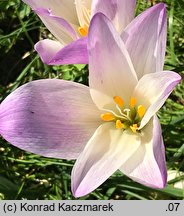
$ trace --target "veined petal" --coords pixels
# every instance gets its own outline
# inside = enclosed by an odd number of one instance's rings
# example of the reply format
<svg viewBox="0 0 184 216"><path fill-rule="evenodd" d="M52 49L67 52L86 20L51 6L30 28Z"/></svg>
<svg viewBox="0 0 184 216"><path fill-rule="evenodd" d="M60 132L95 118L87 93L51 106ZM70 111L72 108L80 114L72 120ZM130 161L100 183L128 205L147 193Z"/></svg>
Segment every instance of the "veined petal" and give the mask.
<svg viewBox="0 0 184 216"><path fill-rule="evenodd" d="M88 87L73 82L54 79L45 79L31 82L22 86L9 95L0 105L0 134L8 141L12 144L24 150L32 152L43 156L68 159L72 159L77 158L90 138L101 123L99 117L101 113L98 110L91 99Z"/></svg>
<svg viewBox="0 0 184 216"><path fill-rule="evenodd" d="M102 14L98 12L93 18L90 26L88 38L89 64L89 78L90 88L92 89L91 94L94 101L99 108L103 109L107 102L101 98L100 102L97 98L100 96L95 93L99 92L108 96L112 100L114 96L118 95L120 97L124 99L127 104L133 91L133 90L137 83L137 78L127 51L119 35L110 21Z"/></svg>
<svg viewBox="0 0 184 216"><path fill-rule="evenodd" d="M155 115L154 117L149 123L142 131L140 135L141 142L142 148L144 145L144 150L141 152L145 151L144 155L137 151L137 154L134 154L134 157L132 157L122 165L120 169L124 174L128 176L132 179L140 183L150 187L157 188L161 188L165 187L167 180L167 175L165 157L165 148L163 142L161 129L160 124L158 119ZM137 164L134 164L136 160Z"/></svg>
<svg viewBox="0 0 184 216"><path fill-rule="evenodd" d="M35 50L37 51L41 58L43 62L49 65L53 65L70 64L87 64L88 62L87 43L87 38L83 37L83 38L77 40L64 47L59 42L47 39L38 42L35 46Z"/></svg>
<svg viewBox="0 0 184 216"><path fill-rule="evenodd" d="M37 13L37 14L45 25L49 30L63 45L66 44L67 44L74 40L78 39L78 36L74 29L70 24L69 22L62 18L54 15L50 12L52 11L42 8L38 8L40 9L35 9L34 12Z"/></svg>
<svg viewBox="0 0 184 216"><path fill-rule="evenodd" d="M80 26L83 26L87 24L88 27L90 22L91 16L91 8L92 0L75 0L76 9Z"/></svg>
<svg viewBox="0 0 184 216"><path fill-rule="evenodd" d="M130 133L126 131L122 133L122 130L116 130L113 123L105 123L98 128L93 136L90 140L77 160L73 168L72 173L72 190L75 197L83 196L89 193L95 189L100 185L111 175L124 163L131 158L134 153L139 149L140 145L140 141L139 137L135 134Z"/></svg>
<svg viewBox="0 0 184 216"><path fill-rule="evenodd" d="M30 6L33 10L40 8L42 8L50 10L53 15L61 17L67 20L67 21L76 25L79 25L77 16L75 4L75 0L38 0L23 0L23 2L24 2Z"/></svg>
<svg viewBox="0 0 184 216"><path fill-rule="evenodd" d="M181 78L177 73L169 71L161 71L163 72L158 72L144 75L139 81L134 91L133 97L137 98L138 103L144 106L147 110L141 122L140 129L144 127L153 116L162 106L176 85L180 82Z"/></svg>
<svg viewBox="0 0 184 216"><path fill-rule="evenodd" d="M163 70L166 46L167 23L166 16L166 9L165 4L161 3L148 9L135 18L122 33L121 37L125 43L127 49L129 53L136 72L139 79L145 74L157 72Z"/></svg>
<svg viewBox="0 0 184 216"><path fill-rule="evenodd" d="M95 13L101 12L109 18L113 23L119 33L131 22L134 17L136 2L136 0L93 0L92 5L92 15L97 14Z"/></svg>
<svg viewBox="0 0 184 216"><path fill-rule="evenodd" d="M45 40L42 40L36 43L34 47L35 49L38 53L41 58L42 61L46 64L50 64L51 59L63 48L63 45L58 41L56 41L48 39L43 39Z"/></svg>

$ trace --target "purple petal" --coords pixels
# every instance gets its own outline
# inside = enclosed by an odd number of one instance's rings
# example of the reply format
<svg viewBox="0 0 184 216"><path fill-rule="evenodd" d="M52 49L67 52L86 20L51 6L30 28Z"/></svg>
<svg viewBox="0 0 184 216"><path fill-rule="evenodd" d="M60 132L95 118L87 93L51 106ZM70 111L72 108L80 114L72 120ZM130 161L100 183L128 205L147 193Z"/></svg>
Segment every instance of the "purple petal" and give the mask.
<svg viewBox="0 0 184 216"><path fill-rule="evenodd" d="M87 43L87 38L83 37L83 38L77 40L64 47L58 42L47 39L40 41L35 45L35 50L37 51L41 58L43 62L49 65L53 65L70 64L87 64L88 62Z"/></svg>
<svg viewBox="0 0 184 216"><path fill-rule="evenodd" d="M42 61L46 64L50 64L51 59L63 48L63 45L58 41L51 40L49 39L44 39L46 40L42 40L35 44L34 49L35 47L35 49L38 53Z"/></svg>
<svg viewBox="0 0 184 216"><path fill-rule="evenodd" d="M138 149L141 148L140 143L140 139L138 135L130 133L126 131L122 133L122 130L116 129L114 123L107 123L100 126L96 131L77 160L72 171L72 190L75 197L83 196L89 193L95 189L100 185L120 167L124 163L131 158Z"/></svg>
<svg viewBox="0 0 184 216"><path fill-rule="evenodd" d="M74 40L78 39L78 36L74 29L70 24L69 22L62 18L54 15L50 12L52 11L42 8L38 8L34 10L40 18L45 25L54 36L63 44L67 44Z"/></svg>
<svg viewBox="0 0 184 216"><path fill-rule="evenodd" d="M161 188L165 187L167 180L167 175L165 157L165 148L163 142L161 129L160 124L158 119L155 115L152 121L141 131L141 145L146 147L145 148L145 153L143 157L140 157L140 152L138 152L127 161L122 166L120 169L123 173L131 178L136 181L144 185L155 188ZM135 161L137 162L137 166L135 166Z"/></svg>
<svg viewBox="0 0 184 216"><path fill-rule="evenodd" d="M24 150L32 152L43 156L68 159L78 158L77 157L100 124L100 116L101 112L97 109L90 97L89 88L83 85L68 81L53 79L46 79L44 80L34 81L22 86L8 96L0 105L0 134L8 141L12 144Z"/></svg>
<svg viewBox="0 0 184 216"><path fill-rule="evenodd" d="M181 78L177 73L169 71L161 71L163 72L158 72L144 75L139 81L134 91L134 92L133 96L138 99L137 100L139 104L139 105L143 105L147 110L141 122L140 128L143 128L162 106L165 102L165 101L178 83L180 82Z"/></svg>
<svg viewBox="0 0 184 216"><path fill-rule="evenodd" d="M122 32L123 29L131 22L134 17L135 8L136 4L136 0L93 0L92 5L92 13L93 15L99 12L103 13L105 15L112 21L118 32Z"/></svg>
<svg viewBox="0 0 184 216"><path fill-rule="evenodd" d="M75 0L38 0L23 0L23 2L25 2L27 4L34 10L38 8L44 8L49 10L56 16L62 17L63 18L69 22L77 25L79 24L78 21L75 4Z"/></svg>
<svg viewBox="0 0 184 216"><path fill-rule="evenodd" d="M167 23L166 16L166 9L165 4L161 3L152 7L145 11L133 20L128 26L122 34L122 38L130 55L132 61L136 72L139 79L145 74L152 73L163 70L164 61L166 45L166 37L167 31L166 27Z"/></svg>
<svg viewBox="0 0 184 216"><path fill-rule="evenodd" d="M113 97L117 95L124 99L128 103L134 88L137 83L137 77L127 51L126 50L122 40L112 24L103 14L99 13L94 16L91 22L88 38L89 64L89 76L90 88L96 91L91 91L92 97L95 102L99 108L104 108L107 101L102 98L99 98L99 94L95 92L103 93L105 95L109 96L110 101L108 102L112 104Z"/></svg>

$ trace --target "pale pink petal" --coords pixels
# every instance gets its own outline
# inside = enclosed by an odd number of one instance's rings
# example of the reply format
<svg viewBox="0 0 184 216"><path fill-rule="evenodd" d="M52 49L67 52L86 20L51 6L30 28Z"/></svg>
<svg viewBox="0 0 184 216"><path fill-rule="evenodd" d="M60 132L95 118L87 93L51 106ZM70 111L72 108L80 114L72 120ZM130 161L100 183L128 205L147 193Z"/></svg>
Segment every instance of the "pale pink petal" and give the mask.
<svg viewBox="0 0 184 216"><path fill-rule="evenodd" d="M88 24L89 25L91 17L91 5L93 0L75 0L76 9L80 25L81 27L82 25L82 27L86 25L84 24Z"/></svg>
<svg viewBox="0 0 184 216"><path fill-rule="evenodd" d="M77 16L75 4L75 0L23 0L23 2L24 2L30 6L33 10L40 8L42 8L47 9L51 11L53 15L61 17L65 19L69 22L74 24L79 25Z"/></svg>
<svg viewBox="0 0 184 216"><path fill-rule="evenodd" d="M40 17L40 18L45 25L54 36L64 45L69 43L73 41L74 40L78 39L78 36L74 29L67 20L64 19L60 17L53 15L51 11L43 8L38 8L33 11Z"/></svg>
<svg viewBox="0 0 184 216"><path fill-rule="evenodd" d="M156 112L161 108L165 101L173 90L176 85L180 82L181 78L177 73L169 71L161 71L163 72L158 72L144 75L139 81L134 91L133 97L134 96L137 100L139 105L143 105L147 110L141 122L140 128L144 127Z"/></svg>
<svg viewBox="0 0 184 216"><path fill-rule="evenodd" d="M134 17L136 2L136 0L93 0L92 5L92 15L97 14L95 13L101 12L109 18L113 23L119 33L131 22Z"/></svg>
<svg viewBox="0 0 184 216"><path fill-rule="evenodd" d="M41 58L43 62L49 65L53 65L72 64L87 64L88 62L87 43L87 38L84 37L82 38L70 43L70 44L63 47L59 42L47 39L38 42L35 46L35 50L37 51Z"/></svg>
<svg viewBox="0 0 184 216"><path fill-rule="evenodd" d="M99 92L110 97L110 101L108 102L112 104L113 97L117 95L121 97L128 103L129 100L134 88L137 83L137 78L127 51L119 35L110 21L109 21L103 14L99 13L94 16L91 22L88 38L89 64L89 81L91 90L92 98L99 108L104 108L107 101L102 99L98 100L99 96L97 92Z"/></svg>
<svg viewBox="0 0 184 216"><path fill-rule="evenodd" d="M24 150L32 152L43 156L67 159L77 158L79 154L100 124L100 113L91 99L88 87L73 82L54 79L46 79L31 82L19 88L9 95L0 105L0 134L8 141L12 144Z"/></svg>
<svg viewBox="0 0 184 216"><path fill-rule="evenodd" d="M140 147L140 137L136 134L132 134L132 132L127 131L123 132L120 130L116 129L114 123L107 123L100 126L96 131L77 160L73 168L72 173L72 190L75 197L83 196L89 193L95 189L100 185L118 169L119 169L121 165L131 158L134 154Z"/></svg>
<svg viewBox="0 0 184 216"><path fill-rule="evenodd" d="M161 129L160 124L158 119L155 115L154 117L145 127L141 132L140 136L141 140L141 144L144 148L145 154L141 154L141 152L137 151L137 153L122 165L120 169L123 173L131 178L136 181L147 186L155 188L161 188L165 187L167 181L167 177L165 157L165 150L163 142ZM136 167L135 165L135 161L137 162Z"/></svg>
<svg viewBox="0 0 184 216"><path fill-rule="evenodd" d="M44 63L49 64L51 60L56 54L57 53L63 48L63 45L58 41L56 41L48 39L43 39L45 40L42 40L36 43L34 47L35 49L38 53L41 59Z"/></svg>
<svg viewBox="0 0 184 216"><path fill-rule="evenodd" d="M134 19L122 33L122 38L130 55L133 64L136 72L139 79L145 74L157 72L163 70L166 46L166 37L167 31L166 27L167 23L166 14L166 9L165 4L161 3L148 9Z"/></svg>

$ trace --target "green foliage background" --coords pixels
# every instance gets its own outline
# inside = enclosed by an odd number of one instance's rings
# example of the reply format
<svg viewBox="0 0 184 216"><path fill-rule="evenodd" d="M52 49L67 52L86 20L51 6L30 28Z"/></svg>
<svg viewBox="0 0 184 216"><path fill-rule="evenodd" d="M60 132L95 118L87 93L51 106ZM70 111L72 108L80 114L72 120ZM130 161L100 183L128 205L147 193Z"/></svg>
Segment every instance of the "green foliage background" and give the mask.
<svg viewBox="0 0 184 216"><path fill-rule="evenodd" d="M0 100L2 100L15 89L21 85L32 80L48 78L58 78L82 83L87 85L87 66L83 65L57 66L48 66L43 64L34 50L33 46L39 39L51 37L50 33L46 29L35 14L31 11L29 7L19 0L0 0ZM0 138L0 199L54 199L58 200L63 199L76 199L71 195L70 184L70 174L74 161L61 160L41 157L18 149ZM182 81L174 91L158 114L162 125L164 139L166 148L167 164L168 170L175 170L179 176L169 181L166 189L160 190L151 189L134 182L118 171L108 179L103 185L87 196L79 199L124 199L128 200L137 199L143 200L147 199L151 200L160 199L184 199L184 188L178 189L174 187L174 183L184 180L184 175L178 172L184 172L184 84ZM176 71L183 77L184 71L184 0L166 0L168 19L168 34L167 51L165 63L165 69ZM138 0L136 14L151 6L151 1Z"/></svg>

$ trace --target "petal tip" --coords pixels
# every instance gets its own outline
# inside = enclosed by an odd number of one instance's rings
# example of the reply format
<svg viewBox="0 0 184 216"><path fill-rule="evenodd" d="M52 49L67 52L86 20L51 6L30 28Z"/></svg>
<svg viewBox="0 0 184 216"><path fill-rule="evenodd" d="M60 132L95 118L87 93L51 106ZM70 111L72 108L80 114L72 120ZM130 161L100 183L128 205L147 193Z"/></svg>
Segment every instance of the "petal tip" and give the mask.
<svg viewBox="0 0 184 216"><path fill-rule="evenodd" d="M89 32L91 27L92 26L95 24L92 25L92 23L97 22L98 24L99 20L104 19L102 20L108 19L103 13L99 12L95 14L92 19L90 23Z"/></svg>
<svg viewBox="0 0 184 216"><path fill-rule="evenodd" d="M163 171L163 172L160 177L160 179L156 179L158 180L154 182L152 186L153 188L158 189L162 189L166 187L167 181L167 174L166 167Z"/></svg>
<svg viewBox="0 0 184 216"><path fill-rule="evenodd" d="M86 191L81 189L78 187L79 188L74 188L76 189L72 188L72 193L75 198L83 197L84 196L88 194L89 192Z"/></svg>
<svg viewBox="0 0 184 216"><path fill-rule="evenodd" d="M79 193L81 192L74 191L76 192L72 192L73 196L76 198L82 197L83 195Z"/></svg>
<svg viewBox="0 0 184 216"><path fill-rule="evenodd" d="M162 2L159 3L154 6L157 7L161 8L166 9L166 4Z"/></svg>

